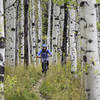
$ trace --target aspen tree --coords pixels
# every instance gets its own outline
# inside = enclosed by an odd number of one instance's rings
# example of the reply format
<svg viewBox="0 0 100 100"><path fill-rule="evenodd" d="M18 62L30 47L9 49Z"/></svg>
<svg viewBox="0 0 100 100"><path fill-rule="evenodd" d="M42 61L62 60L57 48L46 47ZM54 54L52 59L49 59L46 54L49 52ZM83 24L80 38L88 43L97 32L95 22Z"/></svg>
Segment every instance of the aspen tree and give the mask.
<svg viewBox="0 0 100 100"><path fill-rule="evenodd" d="M53 24L52 37L52 49L53 57L53 61L54 63L57 62L57 43L58 35L60 32L60 24L59 20L60 14L60 7L56 4L54 4L53 13Z"/></svg>
<svg viewBox="0 0 100 100"><path fill-rule="evenodd" d="M4 8L3 3L4 5L4 0L0 0L0 100L4 100L4 82L3 84L4 80L4 76L5 64L5 40L4 27Z"/></svg>
<svg viewBox="0 0 100 100"><path fill-rule="evenodd" d="M69 14L70 12L70 32L69 36L70 40L70 53L72 65L71 66L71 72L75 72L77 69L77 56L76 47L75 34L75 17L76 19L75 14L75 9L73 5L72 8L71 7Z"/></svg>
<svg viewBox="0 0 100 100"><path fill-rule="evenodd" d="M6 1L5 2L5 17L6 15L5 19L6 23L6 29L5 27L6 31L6 64L10 66L15 66L15 49L16 35L16 0L8 0Z"/></svg>
<svg viewBox="0 0 100 100"><path fill-rule="evenodd" d="M35 0L32 0L32 14L31 12L32 16L32 61L35 66L36 64L36 28L35 15Z"/></svg>
<svg viewBox="0 0 100 100"><path fill-rule="evenodd" d="M41 49L42 43L42 10L41 5L42 1L40 0L38 0L38 42L37 40L38 44L38 51L42 50ZM40 64L40 59L39 62Z"/></svg>
<svg viewBox="0 0 100 100"><path fill-rule="evenodd" d="M96 19L96 5L95 7L96 1L94 0L80 0L80 26L81 30L80 28L81 34L81 40L83 40L84 48L81 47L81 49L83 53L82 56L83 54L82 58L84 62L89 64L88 67L88 73L86 75L87 78L86 83L87 83L86 86L87 100L100 100L100 68L99 57L98 50L97 35Z"/></svg>

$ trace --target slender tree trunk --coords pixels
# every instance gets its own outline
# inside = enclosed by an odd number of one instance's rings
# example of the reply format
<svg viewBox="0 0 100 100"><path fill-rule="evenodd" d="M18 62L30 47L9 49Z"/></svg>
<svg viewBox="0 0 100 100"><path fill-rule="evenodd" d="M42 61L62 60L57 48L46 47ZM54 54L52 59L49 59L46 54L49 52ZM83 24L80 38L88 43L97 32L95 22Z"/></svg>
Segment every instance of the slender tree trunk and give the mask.
<svg viewBox="0 0 100 100"><path fill-rule="evenodd" d="M32 26L32 41L31 39L32 45L32 61L35 66L36 64L36 29L35 16L35 2L36 1L32 0L32 14L31 12L32 16L32 24L31 22Z"/></svg>
<svg viewBox="0 0 100 100"><path fill-rule="evenodd" d="M24 65L24 1L22 0L20 0L20 6L19 11L20 15L19 24L19 50L20 50L19 54L20 58L19 58L21 66L22 65Z"/></svg>
<svg viewBox="0 0 100 100"><path fill-rule="evenodd" d="M59 41L58 40L59 44L58 48L59 47L60 60L61 62L62 58L62 50L63 38L64 26L64 20L65 14L64 9L64 5L65 4L61 5L60 10L60 28Z"/></svg>
<svg viewBox="0 0 100 100"><path fill-rule="evenodd" d="M29 62L31 65L32 61L32 0L30 0L29 3L29 49L30 47L29 54L29 59L30 57Z"/></svg>
<svg viewBox="0 0 100 100"><path fill-rule="evenodd" d="M20 4L19 0L17 0L17 2L16 7L17 5L16 10L16 37L15 50L15 65L16 67L19 63L19 2Z"/></svg>
<svg viewBox="0 0 100 100"><path fill-rule="evenodd" d="M60 25L59 21L60 13L60 7L58 5L54 4L53 13L53 25L52 38L52 45L53 59L54 64L56 62L57 64L57 39L58 35L60 32Z"/></svg>
<svg viewBox="0 0 100 100"><path fill-rule="evenodd" d="M75 72L77 69L77 56L76 47L75 34L75 12L74 8L75 10L74 6L72 9L71 7L70 14L70 36L69 34L70 38L69 36L70 40L70 53L72 65L71 66L71 72Z"/></svg>
<svg viewBox="0 0 100 100"><path fill-rule="evenodd" d="M75 22L76 20L75 28L75 32L76 44L77 57L77 59L79 62L81 58L80 53L81 49L80 51L80 39L81 35L80 32L79 19L80 18L79 13L79 7L80 6L76 6L76 18ZM76 0L77 5L78 5L78 0Z"/></svg>
<svg viewBox="0 0 100 100"><path fill-rule="evenodd" d="M38 0L38 51L42 50L41 49L42 43L42 11L41 4L41 0ZM40 64L40 60L39 58L39 62Z"/></svg>
<svg viewBox="0 0 100 100"><path fill-rule="evenodd" d="M6 64L9 66L15 66L15 48L16 36L15 38L16 34L16 1L15 0L11 1L7 1L9 0L5 1L5 7L6 21Z"/></svg>
<svg viewBox="0 0 100 100"><path fill-rule="evenodd" d="M97 10L97 25L99 26L98 29L98 46L99 58L100 56L100 5L98 5Z"/></svg>
<svg viewBox="0 0 100 100"><path fill-rule="evenodd" d="M28 22L28 28L29 26L28 33L29 33L28 36L28 53L29 63L30 65L32 61L31 60L32 49L32 45L31 41L32 35L31 37L32 33L32 28L31 19L32 21L31 11L32 7L31 6L31 0L29 0L29 6L28 13L29 11Z"/></svg>
<svg viewBox="0 0 100 100"><path fill-rule="evenodd" d="M82 50L85 52L83 58L84 61L89 64L88 73L86 74L87 76L86 93L87 91L87 100L100 100L100 66L98 52L97 34L96 21L96 10L95 6L96 2L97 1L93 0L91 2L88 0L86 1L80 0L80 13L81 33L82 34L81 39L83 39L87 42L83 42L86 43L86 49L83 50L83 47L81 50ZM82 24L83 22L83 26Z"/></svg>
<svg viewBox="0 0 100 100"><path fill-rule="evenodd" d="M51 32L51 13L52 7L51 9L52 5L52 0L49 0L48 3L48 28L47 37L47 41L48 49L52 49L50 47L51 42L50 44Z"/></svg>
<svg viewBox="0 0 100 100"><path fill-rule="evenodd" d="M29 0L24 0L24 63L26 67L28 66L29 62L29 57L28 53L29 55L28 46L28 38L29 40L28 35L28 17L29 13L28 12L29 4Z"/></svg>
<svg viewBox="0 0 100 100"><path fill-rule="evenodd" d="M4 100L4 82L3 84L4 80L4 73L5 65L4 67L5 61L5 40L4 27L4 6L3 8L4 1L2 0L0 0L0 100Z"/></svg>

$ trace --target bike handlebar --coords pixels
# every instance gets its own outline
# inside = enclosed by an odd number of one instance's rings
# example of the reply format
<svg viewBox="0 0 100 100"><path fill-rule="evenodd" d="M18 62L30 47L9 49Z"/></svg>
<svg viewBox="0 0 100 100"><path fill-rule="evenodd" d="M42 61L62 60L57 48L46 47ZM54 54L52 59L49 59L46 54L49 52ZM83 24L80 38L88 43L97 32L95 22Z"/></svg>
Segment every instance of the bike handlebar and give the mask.
<svg viewBox="0 0 100 100"><path fill-rule="evenodd" d="M38 56L37 56L36 58L43 58ZM47 57L51 57L53 56L49 56Z"/></svg>

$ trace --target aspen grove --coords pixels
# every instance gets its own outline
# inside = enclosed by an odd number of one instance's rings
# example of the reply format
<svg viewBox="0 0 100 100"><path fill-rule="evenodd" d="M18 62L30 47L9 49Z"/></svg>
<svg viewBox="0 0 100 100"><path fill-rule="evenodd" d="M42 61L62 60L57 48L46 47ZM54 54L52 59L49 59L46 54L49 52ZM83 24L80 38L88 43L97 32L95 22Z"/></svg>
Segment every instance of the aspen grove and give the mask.
<svg viewBox="0 0 100 100"><path fill-rule="evenodd" d="M52 52L52 57L48 58L49 60L49 65L50 67L46 75L46 78L50 77L49 72L51 73L51 75L55 74L56 77L56 72L51 72L49 71L59 66L64 70L66 74L66 78L65 79L67 83L65 83L66 85L71 82L77 82L75 81L80 82L80 89L81 87L84 94L85 95L79 96L82 98L80 99L64 98L66 97L62 96L62 99L57 98L53 99L54 93L52 97L47 94L47 96L44 95L45 99L41 98L44 100L100 100L100 0L0 0L0 82L0 100L9 100L5 95L6 92L7 68L17 70L16 68L23 67L24 67L23 71L29 70L31 66L37 69L41 64L41 59L37 59L37 55L40 50L42 49L42 44L46 44L48 49ZM74 87L70 87L70 84L66 89L63 84L61 92L62 90L63 92L63 88L67 91L68 89L68 96L72 96L74 93L70 94ZM41 78L43 82L47 81L47 79L43 79L43 77L41 74ZM71 81L67 81L71 74ZM40 95L39 99L33 99L34 100L40 100L41 96ZM37 77L39 73L37 70ZM70 67L68 67L69 65L69 61L70 63ZM11 100L15 100L16 99L11 99ZM36 84L36 82L33 83ZM27 100L23 99L21 100ZM30 100L32 99L26 99ZM35 69L34 72L35 74ZM17 73L16 71L14 72Z"/></svg>

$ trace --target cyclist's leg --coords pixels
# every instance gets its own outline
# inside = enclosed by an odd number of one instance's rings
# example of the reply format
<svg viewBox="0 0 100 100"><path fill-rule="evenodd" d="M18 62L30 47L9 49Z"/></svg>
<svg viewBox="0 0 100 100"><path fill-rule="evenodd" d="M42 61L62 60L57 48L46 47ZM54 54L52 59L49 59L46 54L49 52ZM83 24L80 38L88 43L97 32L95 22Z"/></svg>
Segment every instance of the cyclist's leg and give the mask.
<svg viewBox="0 0 100 100"><path fill-rule="evenodd" d="M44 65L42 61L42 72L44 72Z"/></svg>
<svg viewBox="0 0 100 100"><path fill-rule="evenodd" d="M49 61L47 59L47 69L49 69Z"/></svg>

